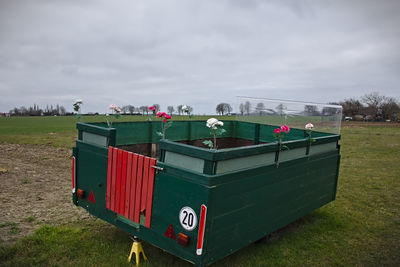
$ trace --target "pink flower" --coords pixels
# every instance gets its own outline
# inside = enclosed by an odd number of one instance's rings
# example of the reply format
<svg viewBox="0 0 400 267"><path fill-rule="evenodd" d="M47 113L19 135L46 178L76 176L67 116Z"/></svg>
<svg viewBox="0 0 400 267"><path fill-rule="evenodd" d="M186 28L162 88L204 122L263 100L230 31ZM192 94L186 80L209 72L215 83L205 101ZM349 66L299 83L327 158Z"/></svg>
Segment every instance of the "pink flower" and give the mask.
<svg viewBox="0 0 400 267"><path fill-rule="evenodd" d="M151 106L147 109L154 111L157 109L153 106Z"/></svg>
<svg viewBox="0 0 400 267"><path fill-rule="evenodd" d="M117 105L113 104L112 103L109 107L109 109L113 110L114 111L119 114L121 111L121 110Z"/></svg>
<svg viewBox="0 0 400 267"><path fill-rule="evenodd" d="M281 129L280 128L276 128L274 131L275 134L277 134L281 133Z"/></svg>
<svg viewBox="0 0 400 267"><path fill-rule="evenodd" d="M163 122L166 123L167 121L167 119L164 119Z"/></svg>
<svg viewBox="0 0 400 267"><path fill-rule="evenodd" d="M158 112L156 115L157 118L164 117L166 113L164 112Z"/></svg>
<svg viewBox="0 0 400 267"><path fill-rule="evenodd" d="M167 114L165 114L162 116L166 119L171 119L171 116Z"/></svg>
<svg viewBox="0 0 400 267"><path fill-rule="evenodd" d="M288 133L290 130L290 129L287 125L283 125L282 124L281 129L284 133Z"/></svg>
<svg viewBox="0 0 400 267"><path fill-rule="evenodd" d="M309 123L305 125L305 129L310 130L315 126L311 123Z"/></svg>

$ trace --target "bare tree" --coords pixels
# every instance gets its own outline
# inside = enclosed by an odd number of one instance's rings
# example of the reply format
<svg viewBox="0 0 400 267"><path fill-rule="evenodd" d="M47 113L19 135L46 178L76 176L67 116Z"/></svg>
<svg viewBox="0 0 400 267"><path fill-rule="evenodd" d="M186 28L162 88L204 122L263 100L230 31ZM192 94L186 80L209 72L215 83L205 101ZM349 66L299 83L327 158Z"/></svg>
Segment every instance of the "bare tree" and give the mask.
<svg viewBox="0 0 400 267"><path fill-rule="evenodd" d="M167 110L170 115L172 115L172 114L174 111L174 107L173 106L169 106L168 105Z"/></svg>
<svg viewBox="0 0 400 267"><path fill-rule="evenodd" d="M304 108L304 114L307 116L313 116L318 115L320 114L318 110L318 107L315 105L305 105Z"/></svg>
<svg viewBox="0 0 400 267"><path fill-rule="evenodd" d="M244 105L245 112L246 112L248 116L250 113L251 107L251 103L248 101L246 101Z"/></svg>
<svg viewBox="0 0 400 267"><path fill-rule="evenodd" d="M280 103L276 108L278 115L282 115L281 116L284 114L284 110L288 109L287 108L284 104Z"/></svg>
<svg viewBox="0 0 400 267"><path fill-rule="evenodd" d="M129 110L129 106L123 106L121 109L121 110L125 115Z"/></svg>
<svg viewBox="0 0 400 267"><path fill-rule="evenodd" d="M183 105L178 105L177 107L177 111L180 116L183 112L182 109Z"/></svg>
<svg viewBox="0 0 400 267"><path fill-rule="evenodd" d="M372 116L375 120L381 118L382 113L381 108L385 100L385 97L380 95L378 92L372 92L372 93L364 95L362 98L363 102L367 105L366 110L367 114Z"/></svg>
<svg viewBox="0 0 400 267"><path fill-rule="evenodd" d="M363 106L359 100L354 99L350 98L351 99L346 99L343 101L338 103L342 106L343 109L342 112L344 116L352 117L356 115L360 115L362 114Z"/></svg>
<svg viewBox="0 0 400 267"><path fill-rule="evenodd" d="M135 107L132 105L128 105L128 109L131 115L132 114L135 112Z"/></svg>
<svg viewBox="0 0 400 267"><path fill-rule="evenodd" d="M160 111L160 105L158 104L153 104L152 106L156 107L155 108L156 113Z"/></svg>
<svg viewBox="0 0 400 267"><path fill-rule="evenodd" d="M256 111L259 113L260 117L265 109L265 106L263 102L259 102L256 106Z"/></svg>
<svg viewBox="0 0 400 267"><path fill-rule="evenodd" d="M232 110L232 108L230 104L226 103L221 103L216 106L216 112L221 115L223 115L231 112Z"/></svg>
<svg viewBox="0 0 400 267"><path fill-rule="evenodd" d="M245 111L245 107L243 103L240 103L239 108L240 113L243 117Z"/></svg>
<svg viewBox="0 0 400 267"><path fill-rule="evenodd" d="M142 113L143 116L144 114L145 112L148 116L148 107L146 106L140 106L139 109Z"/></svg>
<svg viewBox="0 0 400 267"><path fill-rule="evenodd" d="M66 110L64 106L60 106L60 115L64 116L65 114L66 116Z"/></svg>
<svg viewBox="0 0 400 267"><path fill-rule="evenodd" d="M390 97L385 97L385 100L381 107L382 116L384 120L388 120L397 121L398 117L398 115L400 112L400 107L399 105L394 98Z"/></svg>
<svg viewBox="0 0 400 267"><path fill-rule="evenodd" d="M225 109L228 115L229 114L233 111L231 110L233 110L231 105L227 103L225 103Z"/></svg>
<svg viewBox="0 0 400 267"><path fill-rule="evenodd" d="M223 115L224 113L224 103L221 103L216 106L216 110L217 114Z"/></svg>

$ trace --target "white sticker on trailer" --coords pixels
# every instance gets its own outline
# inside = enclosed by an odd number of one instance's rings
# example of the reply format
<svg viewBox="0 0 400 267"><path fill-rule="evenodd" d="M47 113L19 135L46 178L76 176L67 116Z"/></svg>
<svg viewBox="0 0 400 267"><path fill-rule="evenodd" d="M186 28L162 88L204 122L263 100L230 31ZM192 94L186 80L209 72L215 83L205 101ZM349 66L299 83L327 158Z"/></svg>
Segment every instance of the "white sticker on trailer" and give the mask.
<svg viewBox="0 0 400 267"><path fill-rule="evenodd" d="M197 224L197 216L193 209L187 206L182 208L179 214L179 218L181 226L186 230L189 231L191 231L196 228Z"/></svg>

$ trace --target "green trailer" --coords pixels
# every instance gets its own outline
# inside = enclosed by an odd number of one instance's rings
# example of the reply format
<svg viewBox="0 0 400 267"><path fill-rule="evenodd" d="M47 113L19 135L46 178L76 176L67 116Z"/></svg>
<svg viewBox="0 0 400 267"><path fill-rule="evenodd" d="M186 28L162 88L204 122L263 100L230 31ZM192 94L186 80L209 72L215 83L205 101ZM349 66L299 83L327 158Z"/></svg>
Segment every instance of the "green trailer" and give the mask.
<svg viewBox="0 0 400 267"><path fill-rule="evenodd" d="M275 126L237 119L224 121L225 133L218 137L218 150L210 149L203 145L203 141L212 138L203 120L174 121L167 133L167 139L161 139L155 132L161 129L163 122L155 121L114 123L111 129L104 123L77 123L79 137L73 150L73 202L93 215L106 221L125 231L197 266L208 265L262 238L335 199L336 194L340 159L339 134L314 130L310 139L306 130L293 127L285 138L282 149L273 137Z"/></svg>

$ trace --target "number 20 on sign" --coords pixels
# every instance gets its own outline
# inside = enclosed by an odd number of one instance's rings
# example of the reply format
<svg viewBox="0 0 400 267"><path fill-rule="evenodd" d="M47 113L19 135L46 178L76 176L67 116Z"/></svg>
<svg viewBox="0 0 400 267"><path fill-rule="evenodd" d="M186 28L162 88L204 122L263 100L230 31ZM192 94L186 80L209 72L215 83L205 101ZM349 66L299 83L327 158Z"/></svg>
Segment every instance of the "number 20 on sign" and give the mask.
<svg viewBox="0 0 400 267"><path fill-rule="evenodd" d="M197 224L197 216L193 209L187 206L182 208L179 214L179 218L181 226L186 230L189 231L191 231L196 228Z"/></svg>

